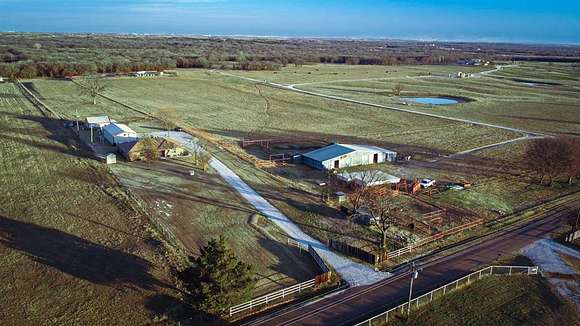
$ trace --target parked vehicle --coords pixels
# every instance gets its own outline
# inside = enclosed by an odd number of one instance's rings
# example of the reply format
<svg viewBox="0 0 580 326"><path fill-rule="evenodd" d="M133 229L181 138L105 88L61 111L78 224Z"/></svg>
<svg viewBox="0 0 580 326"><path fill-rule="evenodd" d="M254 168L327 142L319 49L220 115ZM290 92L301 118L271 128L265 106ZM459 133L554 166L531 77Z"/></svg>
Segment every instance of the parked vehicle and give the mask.
<svg viewBox="0 0 580 326"><path fill-rule="evenodd" d="M420 183L420 185L422 188L426 188L430 187L434 185L436 181L435 180L427 179L422 179Z"/></svg>

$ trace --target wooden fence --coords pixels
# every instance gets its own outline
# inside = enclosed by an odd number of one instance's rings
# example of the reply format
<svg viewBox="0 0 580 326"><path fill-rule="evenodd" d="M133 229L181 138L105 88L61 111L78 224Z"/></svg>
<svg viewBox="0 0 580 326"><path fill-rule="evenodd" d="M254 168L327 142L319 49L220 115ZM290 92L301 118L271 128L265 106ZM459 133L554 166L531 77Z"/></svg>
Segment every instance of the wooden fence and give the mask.
<svg viewBox="0 0 580 326"><path fill-rule="evenodd" d="M379 255L375 263L378 264L382 263L391 259L411 253L414 250L425 245L455 234L474 228L483 224L485 219L478 219L476 220L450 229L420 240L416 243L412 245Z"/></svg>
<svg viewBox="0 0 580 326"><path fill-rule="evenodd" d="M476 227L481 225L484 223L484 219L479 219L468 223L433 235L422 239L412 245L401 248L390 252L378 253L369 252L361 248L350 245L345 242L332 239L329 240L329 247L349 256L355 257L370 264L378 265L397 257L412 253L415 249L444 238Z"/></svg>
<svg viewBox="0 0 580 326"><path fill-rule="evenodd" d="M371 264L375 264L376 259L376 255L361 248L349 245L345 242L333 239L329 239L329 247L337 251L346 255L354 257Z"/></svg>

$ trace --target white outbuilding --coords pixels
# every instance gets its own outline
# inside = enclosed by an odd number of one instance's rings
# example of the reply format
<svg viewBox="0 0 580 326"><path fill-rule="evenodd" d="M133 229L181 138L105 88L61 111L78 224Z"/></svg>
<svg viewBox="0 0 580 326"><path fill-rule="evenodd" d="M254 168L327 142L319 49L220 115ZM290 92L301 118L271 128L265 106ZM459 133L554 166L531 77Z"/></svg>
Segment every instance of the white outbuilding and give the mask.
<svg viewBox="0 0 580 326"><path fill-rule="evenodd" d="M343 172L337 174L337 178L342 181L349 183L353 183L360 186L375 186L389 184L398 184L401 180L400 178L386 173L381 171L375 170L370 171Z"/></svg>
<svg viewBox="0 0 580 326"><path fill-rule="evenodd" d="M112 123L115 123L116 121L111 119L107 116L96 116L94 117L87 117L86 120L86 124L88 128L99 128L101 129L108 125Z"/></svg>
<svg viewBox="0 0 580 326"><path fill-rule="evenodd" d="M376 146L364 145L342 144L337 143L306 153L301 156L302 162L307 165L320 170L328 170L344 168L355 166L375 164L396 160L397 153L393 151L381 148Z"/></svg>
<svg viewBox="0 0 580 326"><path fill-rule="evenodd" d="M134 141L138 139L138 134L125 124L116 123L112 123L107 125L103 128L103 136L109 143L113 145L117 145L126 142Z"/></svg>

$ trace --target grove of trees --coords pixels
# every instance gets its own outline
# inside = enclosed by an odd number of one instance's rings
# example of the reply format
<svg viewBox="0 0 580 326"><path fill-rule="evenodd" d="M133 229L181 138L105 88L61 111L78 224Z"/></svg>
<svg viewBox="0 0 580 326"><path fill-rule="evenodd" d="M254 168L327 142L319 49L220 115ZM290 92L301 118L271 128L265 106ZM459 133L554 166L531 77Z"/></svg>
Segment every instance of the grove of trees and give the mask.
<svg viewBox="0 0 580 326"><path fill-rule="evenodd" d="M565 177L568 183L572 183L574 179L578 180L580 177L580 139L575 137L565 136L557 136L559 137L535 139L528 144L524 155L524 159L526 164L529 169L538 175L540 185L544 183L547 178L547 185L551 186L557 177Z"/></svg>

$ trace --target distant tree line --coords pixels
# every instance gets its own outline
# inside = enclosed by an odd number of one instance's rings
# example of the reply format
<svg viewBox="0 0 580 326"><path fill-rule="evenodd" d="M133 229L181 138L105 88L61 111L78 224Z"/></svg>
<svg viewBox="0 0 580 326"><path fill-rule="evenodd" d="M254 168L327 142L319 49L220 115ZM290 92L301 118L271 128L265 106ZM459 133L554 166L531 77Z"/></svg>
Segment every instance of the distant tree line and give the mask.
<svg viewBox="0 0 580 326"><path fill-rule="evenodd" d="M277 70L284 66L323 63L357 65L450 64L461 58L475 57L489 61L509 60L517 56L533 58L550 56L570 60L580 57L580 52L577 48L569 47L481 43L433 42L378 40L272 39L258 38L188 37L180 36L98 35L23 33L0 33L0 76L28 78L37 77L59 77L108 73L124 73L141 70L161 70L177 68L223 68L245 70Z"/></svg>

